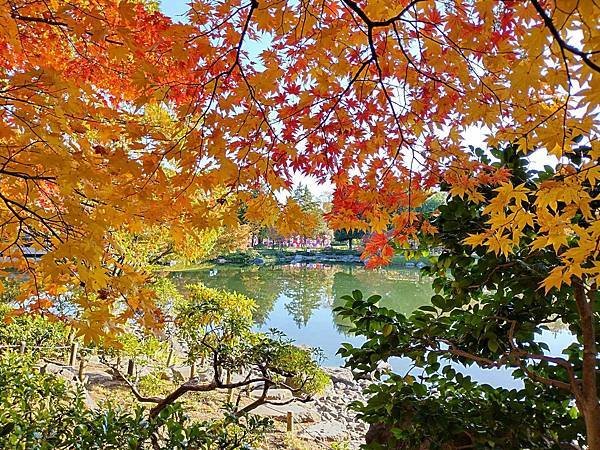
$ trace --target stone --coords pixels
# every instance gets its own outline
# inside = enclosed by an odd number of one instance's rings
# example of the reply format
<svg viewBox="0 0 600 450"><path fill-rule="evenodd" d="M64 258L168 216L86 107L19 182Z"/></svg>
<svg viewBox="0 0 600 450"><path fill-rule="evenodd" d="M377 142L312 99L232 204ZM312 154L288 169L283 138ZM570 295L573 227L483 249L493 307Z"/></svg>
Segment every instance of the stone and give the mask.
<svg viewBox="0 0 600 450"><path fill-rule="evenodd" d="M171 366L169 368L171 372L173 380L178 383L184 382L189 380L191 372L191 367L187 366Z"/></svg>
<svg viewBox="0 0 600 450"><path fill-rule="evenodd" d="M298 419L297 420L302 423L313 423L320 422L322 419L321 415L315 410L311 408L307 408L304 412L300 414Z"/></svg>
<svg viewBox="0 0 600 450"><path fill-rule="evenodd" d="M347 433L347 428L343 423L333 420L328 421L323 421L306 427L299 435L300 437L309 438L315 438L323 440L332 441L341 439L345 437Z"/></svg>
<svg viewBox="0 0 600 450"><path fill-rule="evenodd" d="M60 372L65 368L68 366L56 364L51 362L45 362L47 363L43 363L40 367L40 372L45 373L52 373L56 374Z"/></svg>
<svg viewBox="0 0 600 450"><path fill-rule="evenodd" d="M150 375L154 373L154 369L150 367L144 366L140 367L136 367L136 375L140 378Z"/></svg>
<svg viewBox="0 0 600 450"><path fill-rule="evenodd" d="M268 400L286 401L292 399L293 395L291 391L287 389L269 389L266 398ZM259 389L252 390L250 396L254 398L259 398L262 394L262 387L259 391Z"/></svg>
<svg viewBox="0 0 600 450"><path fill-rule="evenodd" d="M102 361L99 355L90 355L87 360L88 364L102 364Z"/></svg>
<svg viewBox="0 0 600 450"><path fill-rule="evenodd" d="M285 405L281 405L263 404L252 410L251 413L262 417L269 417L275 420L286 421L288 412L293 412L294 420L299 423L310 422L315 422L320 420L320 415L313 409L297 403L290 403Z"/></svg>
<svg viewBox="0 0 600 450"><path fill-rule="evenodd" d="M173 380L173 376L172 371L168 370L161 370L158 374L159 378L162 380L168 381L172 381Z"/></svg>
<svg viewBox="0 0 600 450"><path fill-rule="evenodd" d="M92 371L86 371L85 376L86 374L87 380L90 384L102 384L113 381L113 376L107 372L98 370Z"/></svg>
<svg viewBox="0 0 600 450"><path fill-rule="evenodd" d="M195 378L196 378L197 382L202 383L208 383L213 381L213 378L212 373L206 372L201 372L197 374Z"/></svg>

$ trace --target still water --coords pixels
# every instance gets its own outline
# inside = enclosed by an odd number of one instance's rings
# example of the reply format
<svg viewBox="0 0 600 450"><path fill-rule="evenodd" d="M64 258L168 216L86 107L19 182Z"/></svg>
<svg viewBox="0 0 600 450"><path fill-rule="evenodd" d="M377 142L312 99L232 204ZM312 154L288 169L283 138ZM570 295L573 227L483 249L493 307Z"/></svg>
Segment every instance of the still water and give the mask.
<svg viewBox="0 0 600 450"><path fill-rule="evenodd" d="M201 282L210 287L235 291L255 299L257 306L255 314L256 329L265 331L275 327L299 344L319 348L323 351L323 365L342 366L345 361L336 353L344 341L359 346L364 339L348 333L349 325L334 314L332 309L343 304L339 297L350 293L355 289L360 289L365 296L376 294L381 295L380 305L408 314L420 306L428 304L433 293L429 279L421 277L417 269L391 269L367 270L359 266L311 264L293 265L236 267L232 266L220 266L210 269L175 273L174 277L179 285ZM474 367L457 367L460 371L486 383L508 387L516 387L522 384L512 379L508 370L485 370ZM391 362L395 371L402 372L408 368L409 360L397 359ZM544 340L557 344L556 337L548 335Z"/></svg>
<svg viewBox="0 0 600 450"><path fill-rule="evenodd" d="M339 298L359 288L365 296L376 294L383 296L380 304L404 313L409 313L420 306L428 303L433 293L427 279L420 277L418 270L403 270L381 269L377 271L366 270L362 267L343 265L304 264L302 265L256 266L244 267L220 266L210 269L177 273L179 283L190 283L201 282L210 287L236 291L255 299L258 305L254 315L257 329L265 331L271 328L277 328L300 344L320 348L324 353L324 365L343 365L343 360L336 353L342 342L351 342L357 346L362 340L348 333L349 324L344 322L331 311L345 302Z"/></svg>

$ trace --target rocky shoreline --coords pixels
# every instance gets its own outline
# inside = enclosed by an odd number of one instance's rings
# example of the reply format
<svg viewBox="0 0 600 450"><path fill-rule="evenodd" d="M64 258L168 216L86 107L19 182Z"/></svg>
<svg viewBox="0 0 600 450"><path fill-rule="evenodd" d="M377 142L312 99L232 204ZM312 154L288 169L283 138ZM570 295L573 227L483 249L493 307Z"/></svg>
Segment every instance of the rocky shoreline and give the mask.
<svg viewBox="0 0 600 450"><path fill-rule="evenodd" d="M323 395L310 402L304 403L296 402L279 406L266 404L258 407L251 413L265 417L269 417L277 421L286 422L287 413L292 411L297 435L302 438L322 443L341 442L347 443L350 449L357 449L364 443L365 435L368 429L368 424L358 420L356 412L351 409L350 404L356 401L367 401L364 389L374 382L367 380L354 380L351 371L345 368L335 367L323 367L324 371L331 377L332 382ZM288 400L292 397L289 391L281 389L272 389L268 398L275 401Z"/></svg>
<svg viewBox="0 0 600 450"><path fill-rule="evenodd" d="M358 253L337 253L315 252L298 252L295 254L289 254L283 253L275 255L263 255L241 260L237 259L231 260L226 257L220 257L211 262L217 265L238 264L260 266L264 265L309 264L333 264L364 265L364 262ZM423 261L407 261L403 263L394 265L407 269L420 269L426 265Z"/></svg>
<svg viewBox="0 0 600 450"><path fill-rule="evenodd" d="M339 440L347 440L351 449L358 449L364 442L365 435L368 429L368 424L357 419L357 413L350 408L351 403L357 401L366 402L367 397L364 391L372 382L368 380L354 380L351 371L345 368L331 367L325 367L324 370L331 376L332 384L323 397L315 400L314 407L322 417L322 421L308 430L311 438L324 441ZM335 430L339 430L339 435L335 436L330 433Z"/></svg>

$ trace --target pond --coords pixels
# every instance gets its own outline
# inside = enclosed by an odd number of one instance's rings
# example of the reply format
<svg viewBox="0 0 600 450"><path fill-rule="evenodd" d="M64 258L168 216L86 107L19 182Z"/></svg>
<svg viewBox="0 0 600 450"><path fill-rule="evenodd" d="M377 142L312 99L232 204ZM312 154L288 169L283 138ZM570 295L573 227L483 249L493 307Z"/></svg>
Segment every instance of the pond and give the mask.
<svg viewBox="0 0 600 450"><path fill-rule="evenodd" d="M374 271L357 266L343 265L303 264L301 265L253 266L246 267L220 266L210 269L176 273L177 281L182 284L201 282L210 287L233 290L253 298L257 301L257 309L254 315L257 329L265 331L271 328L277 328L298 343L323 349L325 365L343 365L343 360L336 353L342 342L360 343L360 339L348 333L349 324L343 322L331 309L344 304L340 297L360 288L366 296L377 293L382 296L381 305L407 313L428 302L433 292L428 281L420 277L418 270L404 270L382 269Z"/></svg>
<svg viewBox="0 0 600 450"><path fill-rule="evenodd" d="M226 265L200 270L179 272L172 274L179 286L200 282L210 287L235 291L254 298L258 304L255 314L256 329L264 331L275 328L283 332L298 344L321 348L323 355L323 365L342 366L345 361L336 353L343 341L359 346L363 339L348 332L350 326L333 313L332 309L343 304L340 298L358 288L367 296L378 293L382 297L380 304L406 314L429 302L433 292L428 278L422 277L417 269L393 269L366 270L363 266L341 265L327 265L318 263L269 266L247 266L241 267ZM486 383L508 387L516 387L522 384L512 379L508 370L485 370L473 367L458 367L460 371ZM408 368L408 360L397 359L391 362L395 370L401 372ZM564 344L564 336L548 335L543 338L551 344Z"/></svg>

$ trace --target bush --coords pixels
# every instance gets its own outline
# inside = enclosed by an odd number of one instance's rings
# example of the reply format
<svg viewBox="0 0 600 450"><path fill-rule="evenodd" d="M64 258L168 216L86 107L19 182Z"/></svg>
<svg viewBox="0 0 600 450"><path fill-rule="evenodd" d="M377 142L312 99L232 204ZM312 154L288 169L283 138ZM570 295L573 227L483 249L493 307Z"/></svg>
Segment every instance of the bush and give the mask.
<svg viewBox="0 0 600 450"><path fill-rule="evenodd" d="M368 438L373 443L367 448L378 449L526 448L545 449L569 448L571 442L582 443L585 432L583 421L568 394L558 389L549 389L524 378L524 388L509 390L475 382L454 369L438 348L428 351L426 338L421 341L424 327L438 326L435 322L422 320L423 312L429 311L430 306L421 307L409 317L378 305L379 296L363 297L361 291L354 291L352 296L341 297L348 302L336 310L340 315L353 319L354 327L351 331L366 338L360 349L345 343L339 352L355 372L364 373L375 370L379 362L394 357L409 357L418 370L418 378L412 375L387 374L386 380L369 388L370 399L364 404L353 404L359 412L359 418L372 425L373 429ZM448 321L443 315L440 320Z"/></svg>
<svg viewBox="0 0 600 450"><path fill-rule="evenodd" d="M11 351L0 355L0 448L13 449L72 449L76 450L103 449L149 449L155 447L166 449L200 448L207 450L230 450L248 448L260 438L270 425L269 420L226 414L222 421L192 422L178 402L164 408L156 418L150 419L144 408L140 407L130 410L116 408L108 404L96 410L86 409L82 392L53 375L40 373L35 366L32 355L18 355Z"/></svg>
<svg viewBox="0 0 600 450"><path fill-rule="evenodd" d="M19 347L22 341L30 351L38 352L40 347L45 347L43 351L45 356L56 357L62 353L53 347L65 346L69 336L69 327L64 323L58 320L54 320L38 315L25 314L19 315L8 315L14 309L16 296L18 292L18 284L4 280L3 285L3 290L0 296L0 346L10 346Z"/></svg>
<svg viewBox="0 0 600 450"><path fill-rule="evenodd" d="M240 373L245 372L253 372L269 379L275 384L292 387L297 395L312 395L322 392L329 382L329 378L320 368L317 362L318 354L313 350L298 347L281 333L274 330L269 333L259 333L252 331L252 314L255 304L253 300L240 294L209 288L202 285L193 285L187 287L190 294L188 302L178 305L176 320L179 336L188 348L188 357L192 362L200 356L211 355L210 360L222 369Z"/></svg>

